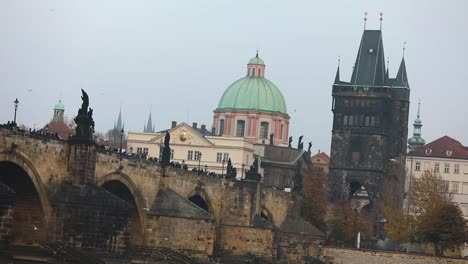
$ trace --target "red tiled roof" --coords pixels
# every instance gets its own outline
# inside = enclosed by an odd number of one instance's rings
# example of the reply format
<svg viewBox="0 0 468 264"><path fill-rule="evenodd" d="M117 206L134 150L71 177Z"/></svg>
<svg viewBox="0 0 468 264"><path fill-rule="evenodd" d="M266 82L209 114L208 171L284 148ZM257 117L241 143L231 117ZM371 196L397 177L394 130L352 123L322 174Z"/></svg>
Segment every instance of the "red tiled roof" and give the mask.
<svg viewBox="0 0 468 264"><path fill-rule="evenodd" d="M414 150L410 151L407 156L415 156L436 157L446 158L463 159L468 159L468 147L463 145L458 141L448 136L444 136L440 138L423 146L420 146Z"/></svg>
<svg viewBox="0 0 468 264"><path fill-rule="evenodd" d="M330 157L324 152L320 152L316 154L311 157L311 159L313 159L317 157L324 159L325 161L329 161L330 159Z"/></svg>

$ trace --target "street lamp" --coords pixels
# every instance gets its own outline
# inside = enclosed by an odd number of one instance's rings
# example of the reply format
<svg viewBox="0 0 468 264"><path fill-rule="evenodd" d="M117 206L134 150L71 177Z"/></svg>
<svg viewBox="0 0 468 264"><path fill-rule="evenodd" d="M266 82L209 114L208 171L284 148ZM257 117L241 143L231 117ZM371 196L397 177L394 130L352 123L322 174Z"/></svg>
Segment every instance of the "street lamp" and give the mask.
<svg viewBox="0 0 468 264"><path fill-rule="evenodd" d="M120 144L120 161L122 161L122 147L123 143L124 129L122 128L120 132L121 132L120 139L121 139Z"/></svg>
<svg viewBox="0 0 468 264"><path fill-rule="evenodd" d="M223 177L224 171L225 160L223 157L222 162L222 172L221 176Z"/></svg>
<svg viewBox="0 0 468 264"><path fill-rule="evenodd" d="M200 175L200 166L201 162L202 154L200 151L198 157L199 162L198 167L198 175Z"/></svg>
<svg viewBox="0 0 468 264"><path fill-rule="evenodd" d="M244 177L244 169L245 165L246 164L242 163L242 166L241 179L245 178Z"/></svg>
<svg viewBox="0 0 468 264"><path fill-rule="evenodd" d="M14 126L16 126L16 115L19 102L17 98L16 99L14 102L15 109L14 116Z"/></svg>

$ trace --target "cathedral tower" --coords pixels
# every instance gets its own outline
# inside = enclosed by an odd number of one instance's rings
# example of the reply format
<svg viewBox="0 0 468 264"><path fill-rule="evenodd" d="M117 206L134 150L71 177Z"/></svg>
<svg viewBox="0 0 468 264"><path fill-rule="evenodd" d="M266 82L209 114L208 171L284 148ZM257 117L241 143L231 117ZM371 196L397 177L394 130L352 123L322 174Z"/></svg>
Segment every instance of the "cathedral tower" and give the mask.
<svg viewBox="0 0 468 264"><path fill-rule="evenodd" d="M355 63L350 82L341 81L338 68L332 90L332 109L334 117L333 122L329 180L330 186L330 197L332 201L351 199L356 192L361 191L365 188L368 194L371 208L375 206L379 200L387 198L392 200L395 206L401 206L403 201L404 185L406 143L408 127L409 97L410 93L404 57L401 62L396 78L389 78L385 63L382 30L364 30ZM391 193L391 197L383 197Z"/></svg>

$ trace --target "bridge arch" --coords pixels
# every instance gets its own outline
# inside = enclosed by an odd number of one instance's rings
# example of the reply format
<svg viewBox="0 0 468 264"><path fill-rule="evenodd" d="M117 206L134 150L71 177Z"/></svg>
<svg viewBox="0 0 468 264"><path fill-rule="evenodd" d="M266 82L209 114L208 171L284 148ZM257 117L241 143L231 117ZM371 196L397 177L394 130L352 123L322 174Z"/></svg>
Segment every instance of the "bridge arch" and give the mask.
<svg viewBox="0 0 468 264"><path fill-rule="evenodd" d="M260 217L265 219L267 220L274 225L277 226L274 220L273 215L270 211L269 209L264 206L262 206L260 214Z"/></svg>
<svg viewBox="0 0 468 264"><path fill-rule="evenodd" d="M197 187L189 194L188 199L189 200L194 203L201 208L205 210L214 216L215 216L215 212L210 198L203 188Z"/></svg>
<svg viewBox="0 0 468 264"><path fill-rule="evenodd" d="M41 206L44 213L46 223L49 223L52 213L52 209L50 201L45 187L43 183L39 173L30 158L24 153L15 149L16 150L6 149L0 149L0 162L10 162L16 165L22 169L28 175L34 186L38 194L40 201Z"/></svg>
<svg viewBox="0 0 468 264"><path fill-rule="evenodd" d="M373 199L371 198L371 194L369 190L366 185L362 183L363 182L358 179L353 177L354 178L349 178L347 182L348 191L348 199L350 200L351 204L352 207L357 209L360 213L364 208L367 212L368 211L372 209L373 203L372 205Z"/></svg>
<svg viewBox="0 0 468 264"><path fill-rule="evenodd" d="M144 212L148 211L149 208L146 208L143 198L139 189L130 176L121 171L116 170L98 179L96 184L124 200L133 206L134 208L132 215L132 225L130 226L131 236L130 243L136 245L143 245L144 235L144 228L146 225L146 220Z"/></svg>
<svg viewBox="0 0 468 264"><path fill-rule="evenodd" d="M48 223L50 222L52 208L45 187L38 172L30 158L22 152L15 150L12 151L4 149L0 151L0 182L10 188L14 193L13 199L9 202L5 201L3 205L12 206L12 215L13 219L11 225L11 236L8 243L12 243L18 245L30 245L37 246L45 242L47 238Z"/></svg>

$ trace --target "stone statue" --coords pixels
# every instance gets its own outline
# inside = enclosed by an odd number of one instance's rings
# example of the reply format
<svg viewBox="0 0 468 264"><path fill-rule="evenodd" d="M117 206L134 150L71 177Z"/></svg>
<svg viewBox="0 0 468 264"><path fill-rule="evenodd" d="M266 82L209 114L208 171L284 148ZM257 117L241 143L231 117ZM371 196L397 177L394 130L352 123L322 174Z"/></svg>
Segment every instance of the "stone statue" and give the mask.
<svg viewBox="0 0 468 264"><path fill-rule="evenodd" d="M311 154L311 152L312 142L309 142L308 145L309 145L308 148L308 153Z"/></svg>
<svg viewBox="0 0 468 264"><path fill-rule="evenodd" d="M291 148L292 146L293 137L291 135L289 138L289 142L288 147Z"/></svg>
<svg viewBox="0 0 468 264"><path fill-rule="evenodd" d="M274 133L271 133L270 136L270 143L268 144L273 145Z"/></svg>
<svg viewBox="0 0 468 264"><path fill-rule="evenodd" d="M164 146L162 154L162 159L161 163L162 167L165 167L169 165L170 163L171 150L169 144L170 146L170 135L168 131L167 130L164 140Z"/></svg>
<svg viewBox="0 0 468 264"><path fill-rule="evenodd" d="M82 106L78 111L78 115L74 119L76 124L75 135L69 138L71 142L89 144L93 142L93 138L95 123L92 116L93 114L93 109L90 108L88 112L89 98L87 93L81 88L82 94Z"/></svg>
<svg viewBox="0 0 468 264"><path fill-rule="evenodd" d="M303 135L302 135L299 137L298 146L297 148L299 149L303 149L303 142L302 144Z"/></svg>

